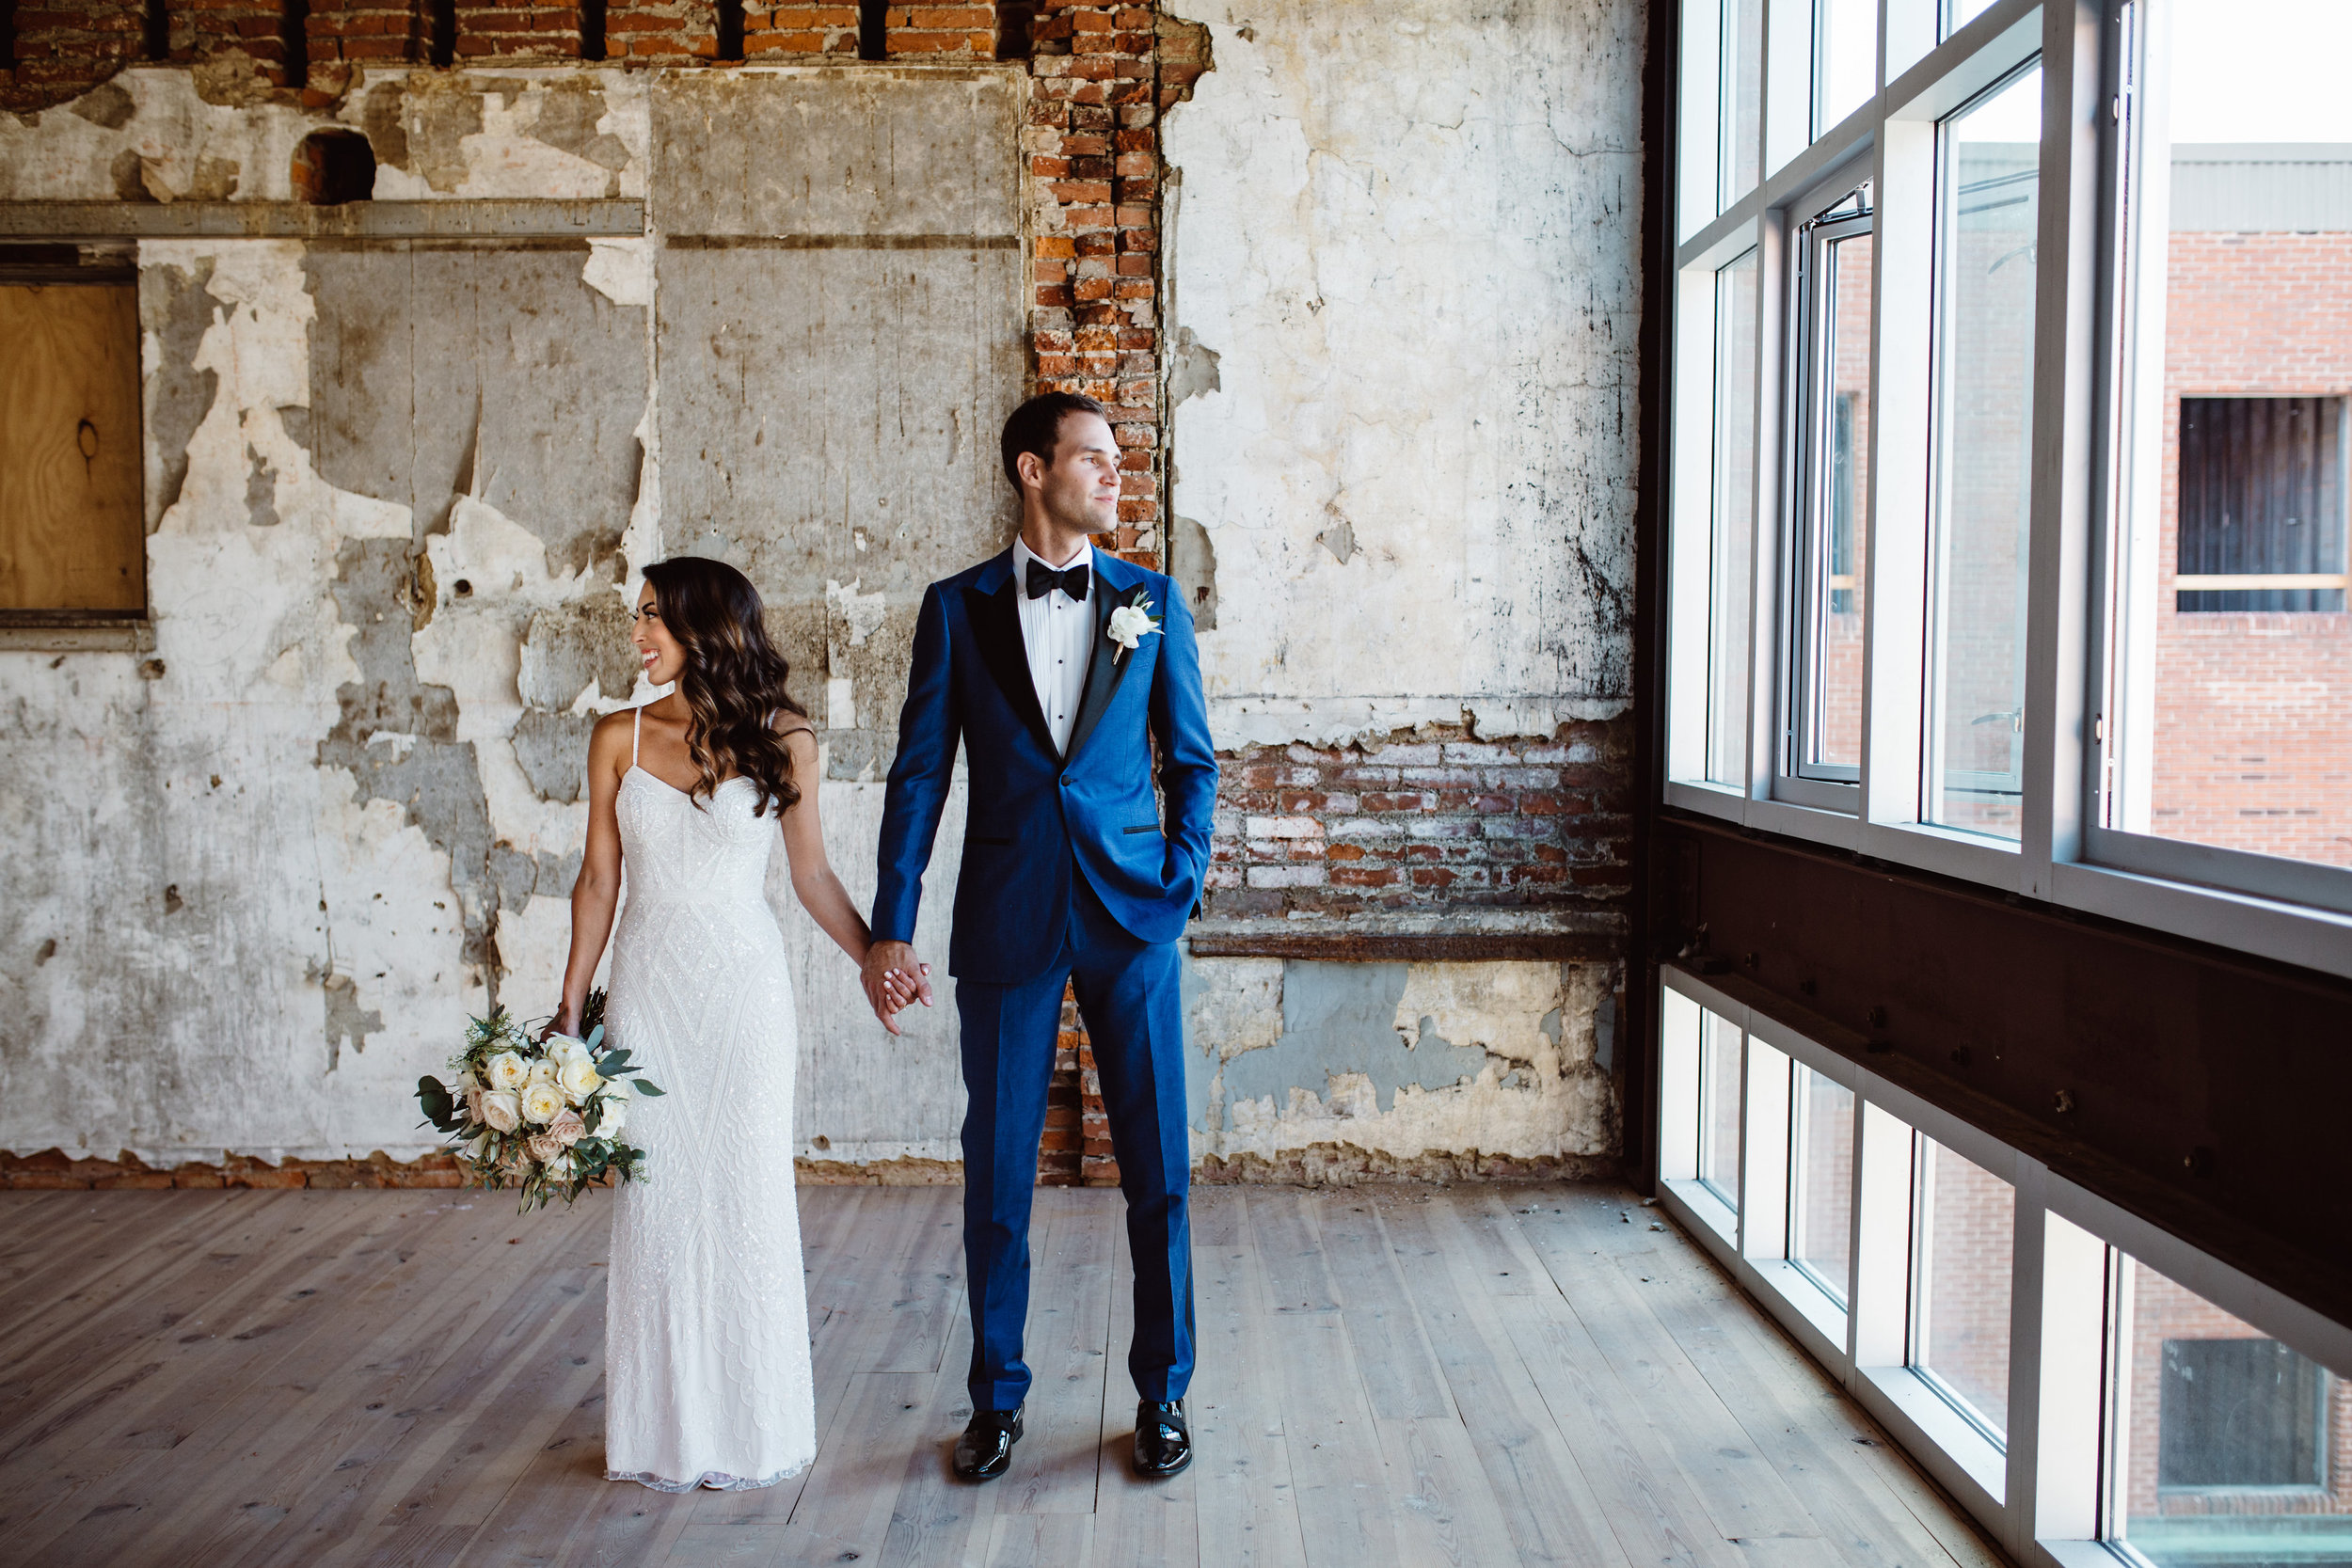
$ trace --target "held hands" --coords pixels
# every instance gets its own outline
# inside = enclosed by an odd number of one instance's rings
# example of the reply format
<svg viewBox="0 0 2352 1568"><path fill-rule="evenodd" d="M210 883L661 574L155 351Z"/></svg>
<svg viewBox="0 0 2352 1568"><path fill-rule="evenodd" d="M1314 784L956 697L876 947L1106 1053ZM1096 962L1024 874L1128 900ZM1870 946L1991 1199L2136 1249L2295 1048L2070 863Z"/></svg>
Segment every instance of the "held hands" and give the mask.
<svg viewBox="0 0 2352 1568"><path fill-rule="evenodd" d="M863 967L862 985L877 1017L894 1036L901 1034L895 1014L919 1000L926 1007L932 1005L928 964L919 962L911 944L899 942L877 942L869 945Z"/></svg>

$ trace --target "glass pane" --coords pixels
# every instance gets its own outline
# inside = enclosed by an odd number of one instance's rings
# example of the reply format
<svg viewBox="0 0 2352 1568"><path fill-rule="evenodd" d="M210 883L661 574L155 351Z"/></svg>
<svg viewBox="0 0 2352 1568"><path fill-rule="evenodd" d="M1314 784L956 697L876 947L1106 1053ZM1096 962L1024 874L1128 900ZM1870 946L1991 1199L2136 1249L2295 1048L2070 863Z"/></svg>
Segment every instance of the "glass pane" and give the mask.
<svg viewBox="0 0 2352 1568"><path fill-rule="evenodd" d="M1913 1364L1998 1439L2006 1435L2014 1211L2014 1188L1963 1158L1922 1136Z"/></svg>
<svg viewBox="0 0 2352 1568"><path fill-rule="evenodd" d="M1878 0L1818 0L1816 22L1816 92L1814 135L1819 137L1876 94Z"/></svg>
<svg viewBox="0 0 2352 1568"><path fill-rule="evenodd" d="M1963 26L1991 5L1994 0L1945 0L1943 33L1947 36Z"/></svg>
<svg viewBox="0 0 2352 1568"><path fill-rule="evenodd" d="M2036 234L2042 75L2034 67L1978 101L1944 126L1943 266L1937 420L1940 467L1934 562L1935 610L1931 683L1931 778L1929 820L2014 840L2020 832Z"/></svg>
<svg viewBox="0 0 2352 1568"><path fill-rule="evenodd" d="M2347 403L2352 393L2352 95L2342 91L2340 62L2352 53L2352 7L2323 0L2179 0L2168 8L2170 38L2153 40L2149 87L2170 138L2142 140L2133 181L2149 191L2133 240L2138 325L2132 548L2122 616L2126 652L2109 825L2134 832L2290 859L2352 866L2352 773L2342 763L2340 737L2352 731L2352 614L2347 611Z"/></svg>
<svg viewBox="0 0 2352 1568"><path fill-rule="evenodd" d="M1793 1101L1795 1153L1788 1255L1842 1307L1848 1301L1851 1280L1851 1231L1854 1148L1854 1098L1851 1091L1801 1065L1796 1066Z"/></svg>
<svg viewBox="0 0 2352 1568"><path fill-rule="evenodd" d="M1760 160L1764 0L1722 0L1722 37L1724 52L1720 87L1720 207L1727 208L1746 194L1757 182Z"/></svg>
<svg viewBox="0 0 2352 1568"><path fill-rule="evenodd" d="M1827 372L1810 401L1811 432L1805 514L1809 531L1802 554L1805 646L1800 651L1803 689L1796 767L1799 775L1853 780L1860 763L1864 660L1865 543L1868 483L1872 233L1864 228L1818 244L1820 280L1815 299L1820 320L1814 350L1817 373Z"/></svg>
<svg viewBox="0 0 2352 1568"><path fill-rule="evenodd" d="M2352 1477L2334 1462L2339 1444L2352 1432L2352 1404L2344 1384L2317 1364L2136 1260L2127 1260L2118 1361L2127 1371L2116 1400L2119 1459L2112 1534L2125 1539L2158 1568L2216 1563L2352 1564Z"/></svg>
<svg viewBox="0 0 2352 1568"><path fill-rule="evenodd" d="M1702 1013L1700 1080L1699 1179L1736 1210L1739 1204L1741 1089L1740 1031L1730 1022L1711 1013Z"/></svg>
<svg viewBox="0 0 2352 1568"><path fill-rule="evenodd" d="M1756 516L1758 261L1753 249L1717 273L1715 377L1715 486L1710 562L1707 778L1743 788L1747 784L1747 729L1749 713L1752 583L1751 569Z"/></svg>

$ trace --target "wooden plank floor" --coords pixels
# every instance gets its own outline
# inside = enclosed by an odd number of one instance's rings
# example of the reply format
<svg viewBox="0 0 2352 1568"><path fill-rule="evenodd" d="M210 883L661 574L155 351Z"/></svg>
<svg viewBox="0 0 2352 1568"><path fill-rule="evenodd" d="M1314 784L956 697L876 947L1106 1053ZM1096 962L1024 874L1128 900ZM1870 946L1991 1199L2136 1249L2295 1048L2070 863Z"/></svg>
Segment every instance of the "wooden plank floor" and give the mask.
<svg viewBox="0 0 2352 1568"><path fill-rule="evenodd" d="M1008 1478L979 1489L954 1482L946 1456L968 1412L957 1189L814 1188L803 1194L821 1449L806 1475L763 1492L672 1497L601 1480L606 1201L519 1219L499 1196L456 1191L0 1194L0 1565L1195 1565L1204 1568L1991 1568L2002 1561L1863 1416L1657 1212L1613 1186L1331 1190L1205 1188L1195 1195L1200 1369L1191 1395L1200 1461L1173 1482L1144 1486L1129 1477L1128 1261L1116 1193L1056 1188L1039 1193L1028 1433Z"/></svg>

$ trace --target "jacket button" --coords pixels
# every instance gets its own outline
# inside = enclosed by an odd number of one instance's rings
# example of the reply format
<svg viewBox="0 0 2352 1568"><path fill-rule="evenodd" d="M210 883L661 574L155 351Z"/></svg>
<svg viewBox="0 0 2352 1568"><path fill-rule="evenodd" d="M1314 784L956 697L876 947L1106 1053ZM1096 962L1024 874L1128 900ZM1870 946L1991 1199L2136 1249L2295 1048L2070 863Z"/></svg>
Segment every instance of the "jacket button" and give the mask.
<svg viewBox="0 0 2352 1568"><path fill-rule="evenodd" d="M1064 787L1069 787L1072 784L1072 780L1070 776L1065 774L1060 779L1059 783Z"/></svg>

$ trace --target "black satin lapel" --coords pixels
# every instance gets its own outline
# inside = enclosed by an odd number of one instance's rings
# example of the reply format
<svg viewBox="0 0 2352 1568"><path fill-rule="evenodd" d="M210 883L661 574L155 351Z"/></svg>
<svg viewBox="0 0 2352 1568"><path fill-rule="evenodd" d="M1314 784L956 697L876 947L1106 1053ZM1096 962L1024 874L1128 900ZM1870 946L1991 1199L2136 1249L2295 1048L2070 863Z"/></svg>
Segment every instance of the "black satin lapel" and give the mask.
<svg viewBox="0 0 2352 1568"><path fill-rule="evenodd" d="M1019 623L1015 593L1009 580L1007 586L992 595L971 587L965 590L967 609L982 657L1016 714L1025 722L1048 754L1054 754L1051 734L1037 697Z"/></svg>
<svg viewBox="0 0 2352 1568"><path fill-rule="evenodd" d="M1109 639L1108 626L1113 610L1135 603L1146 592L1142 584L1117 594L1105 589L1093 596L1097 610L1097 633L1086 682L1065 760L1074 758L1109 705L1136 656L1127 654Z"/></svg>

